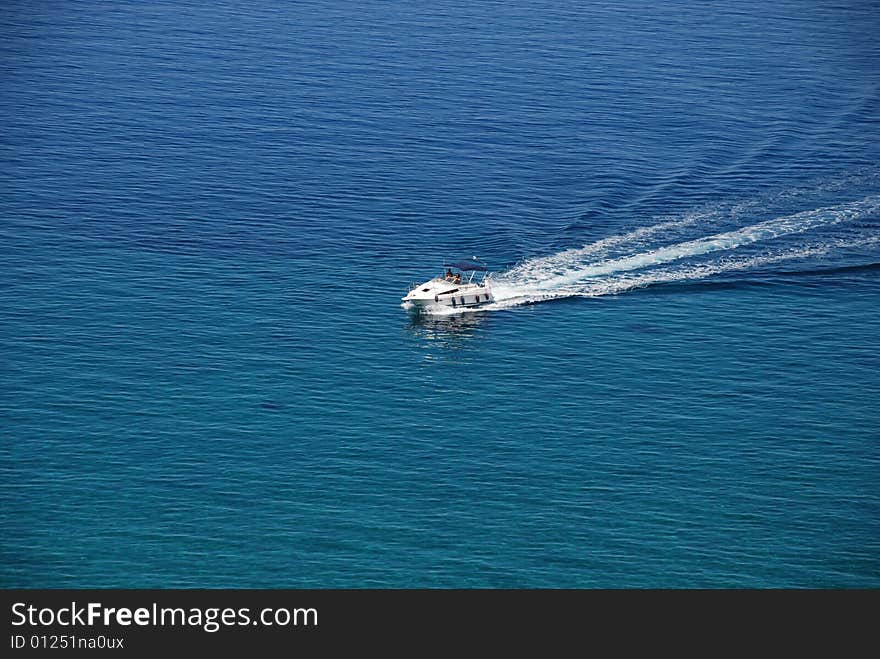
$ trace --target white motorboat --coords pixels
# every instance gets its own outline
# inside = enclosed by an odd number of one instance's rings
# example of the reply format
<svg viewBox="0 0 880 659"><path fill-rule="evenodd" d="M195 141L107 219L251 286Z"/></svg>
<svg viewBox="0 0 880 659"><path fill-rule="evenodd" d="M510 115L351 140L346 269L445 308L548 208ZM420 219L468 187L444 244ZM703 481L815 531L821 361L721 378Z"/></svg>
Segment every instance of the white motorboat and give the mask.
<svg viewBox="0 0 880 659"><path fill-rule="evenodd" d="M490 285L490 277L487 267L475 260L444 264L445 273L421 284L415 284L402 300L404 304L408 304L417 310L430 311L431 307L472 308L491 304L494 300Z"/></svg>

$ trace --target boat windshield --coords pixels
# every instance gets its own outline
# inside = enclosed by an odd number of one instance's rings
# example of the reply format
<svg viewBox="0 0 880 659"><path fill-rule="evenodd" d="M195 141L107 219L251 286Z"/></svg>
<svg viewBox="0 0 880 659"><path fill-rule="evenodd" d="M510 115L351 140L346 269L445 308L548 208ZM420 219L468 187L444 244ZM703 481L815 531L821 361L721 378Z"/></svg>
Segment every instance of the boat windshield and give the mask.
<svg viewBox="0 0 880 659"><path fill-rule="evenodd" d="M457 284L466 283L471 283L478 272L482 272L485 279L488 268L477 261L460 261L458 262L444 264L445 272L441 278L448 282Z"/></svg>
<svg viewBox="0 0 880 659"><path fill-rule="evenodd" d="M449 283L460 284L464 283L465 284L473 283L476 276L476 271L472 271L468 273L464 273L452 270L448 270L439 278ZM484 274L482 278L478 278L477 283L486 277Z"/></svg>

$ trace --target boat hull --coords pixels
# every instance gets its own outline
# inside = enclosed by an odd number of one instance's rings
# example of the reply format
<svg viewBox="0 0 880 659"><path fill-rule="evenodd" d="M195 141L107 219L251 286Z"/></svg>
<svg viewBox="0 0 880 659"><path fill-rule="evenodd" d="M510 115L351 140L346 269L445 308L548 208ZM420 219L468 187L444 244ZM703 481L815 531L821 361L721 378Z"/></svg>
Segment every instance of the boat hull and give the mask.
<svg viewBox="0 0 880 659"><path fill-rule="evenodd" d="M402 298L402 302L411 304L414 308L427 310L433 307L466 308L482 307L494 301L490 288L487 284L453 284L438 278L414 287L406 296Z"/></svg>

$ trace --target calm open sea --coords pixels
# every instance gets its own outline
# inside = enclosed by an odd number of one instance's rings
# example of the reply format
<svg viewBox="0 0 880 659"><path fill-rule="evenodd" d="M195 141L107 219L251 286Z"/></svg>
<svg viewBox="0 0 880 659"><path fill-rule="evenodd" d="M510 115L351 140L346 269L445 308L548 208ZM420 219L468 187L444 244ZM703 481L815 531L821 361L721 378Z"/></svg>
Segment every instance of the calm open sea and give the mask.
<svg viewBox="0 0 880 659"><path fill-rule="evenodd" d="M142 2L6 2L0 18L0 587L880 587L880 13L875 2L528 1ZM484 258L493 270L497 303L483 311L417 317L399 305L411 283L439 275L444 259Z"/></svg>

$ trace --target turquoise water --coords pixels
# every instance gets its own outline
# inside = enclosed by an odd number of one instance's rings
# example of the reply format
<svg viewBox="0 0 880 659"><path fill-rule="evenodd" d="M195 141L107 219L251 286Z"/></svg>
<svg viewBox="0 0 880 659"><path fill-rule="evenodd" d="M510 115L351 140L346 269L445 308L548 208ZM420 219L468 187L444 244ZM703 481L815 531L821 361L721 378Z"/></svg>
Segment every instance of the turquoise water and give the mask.
<svg viewBox="0 0 880 659"><path fill-rule="evenodd" d="M3 268L0 321L0 586L11 587L880 587L880 354L876 337L880 318L880 79L877 10L867 3L738 3L734 6L624 3L277 3L261 0L246 7L225 3L15 3L0 16L4 70L0 91L0 264ZM410 284L439 274L445 259L477 255L491 264L497 303L482 311L418 317L399 305Z"/></svg>

